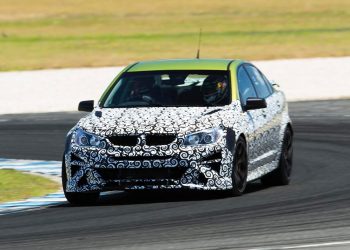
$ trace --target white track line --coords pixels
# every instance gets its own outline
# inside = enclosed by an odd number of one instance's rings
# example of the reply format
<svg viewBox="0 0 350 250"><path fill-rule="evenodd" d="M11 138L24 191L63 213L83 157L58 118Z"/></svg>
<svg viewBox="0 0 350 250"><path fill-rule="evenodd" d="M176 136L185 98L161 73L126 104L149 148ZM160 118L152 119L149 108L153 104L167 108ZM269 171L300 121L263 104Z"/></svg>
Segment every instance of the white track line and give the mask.
<svg viewBox="0 0 350 250"><path fill-rule="evenodd" d="M267 247L259 248L247 249L250 250L279 250L296 249L315 248L326 247L337 246L350 245L350 241L338 241L336 242L328 242L322 243L306 244L290 246L271 247Z"/></svg>

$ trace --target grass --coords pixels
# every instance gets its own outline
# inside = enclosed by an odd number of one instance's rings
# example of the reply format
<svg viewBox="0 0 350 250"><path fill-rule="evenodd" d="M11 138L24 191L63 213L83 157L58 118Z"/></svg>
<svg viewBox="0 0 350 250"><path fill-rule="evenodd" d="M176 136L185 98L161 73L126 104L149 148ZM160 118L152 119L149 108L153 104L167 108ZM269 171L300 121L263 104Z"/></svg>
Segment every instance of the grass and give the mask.
<svg viewBox="0 0 350 250"><path fill-rule="evenodd" d="M43 177L19 172L14 170L0 170L0 202L14 201L28 198L36 196L42 196L49 193L55 192L59 189L59 184Z"/></svg>
<svg viewBox="0 0 350 250"><path fill-rule="evenodd" d="M210 1L194 0L190 1L180 0L175 1L165 0L142 1L110 0L63 0L59 1L47 0L0 0L0 70L14 70L67 67L123 65L140 60L167 58L192 58L196 55L199 27L203 29L201 56L209 58L232 58L263 59L338 56L350 56L350 0L291 0L287 1L275 0L250 0L240 1L224 0Z"/></svg>

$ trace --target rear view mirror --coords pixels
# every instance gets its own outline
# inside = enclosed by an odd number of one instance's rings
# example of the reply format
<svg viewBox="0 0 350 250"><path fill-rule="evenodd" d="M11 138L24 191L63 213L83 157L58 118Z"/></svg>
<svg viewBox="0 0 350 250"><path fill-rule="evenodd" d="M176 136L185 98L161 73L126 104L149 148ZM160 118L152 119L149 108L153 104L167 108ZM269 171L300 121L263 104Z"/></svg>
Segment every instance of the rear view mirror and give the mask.
<svg viewBox="0 0 350 250"><path fill-rule="evenodd" d="M265 99L261 98L254 98L249 97L246 101L245 110L252 110L266 108L267 106Z"/></svg>
<svg viewBox="0 0 350 250"><path fill-rule="evenodd" d="M81 111L89 112L93 111L94 107L94 101L92 100L88 100L86 101L82 101L79 103L78 110Z"/></svg>

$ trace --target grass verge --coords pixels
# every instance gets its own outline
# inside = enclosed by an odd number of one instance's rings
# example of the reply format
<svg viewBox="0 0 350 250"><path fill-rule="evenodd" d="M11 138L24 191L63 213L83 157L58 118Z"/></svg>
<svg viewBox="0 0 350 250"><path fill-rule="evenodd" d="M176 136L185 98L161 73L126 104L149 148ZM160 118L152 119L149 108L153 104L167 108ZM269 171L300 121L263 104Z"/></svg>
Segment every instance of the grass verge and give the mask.
<svg viewBox="0 0 350 250"><path fill-rule="evenodd" d="M42 196L46 194L55 192L59 189L59 184L55 182L40 176L33 175L19 172L15 170L0 170L0 203L3 202L14 201L28 198L36 196Z"/></svg>
<svg viewBox="0 0 350 250"><path fill-rule="evenodd" d="M0 70L14 70L67 67L124 65L134 61L164 58L192 58L196 55L199 27L203 30L201 57L214 58L268 59L331 56L350 56L350 0L293 0L289 1L273 0L247 0L243 1L221 0L216 1L188 0L167 1L161 0L142 0L138 1L120 0L64 0L60 1L42 0L1 0L0 11Z"/></svg>

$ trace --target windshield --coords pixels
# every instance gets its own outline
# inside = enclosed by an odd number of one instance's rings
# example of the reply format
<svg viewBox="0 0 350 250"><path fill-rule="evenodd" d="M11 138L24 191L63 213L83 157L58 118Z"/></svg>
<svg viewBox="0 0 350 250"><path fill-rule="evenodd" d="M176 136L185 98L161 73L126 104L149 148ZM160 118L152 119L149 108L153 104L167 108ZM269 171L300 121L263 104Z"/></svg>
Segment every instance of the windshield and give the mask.
<svg viewBox="0 0 350 250"><path fill-rule="evenodd" d="M160 71L138 72L132 72L124 73L102 99L101 106L107 108L129 107L152 106L217 106L229 105L230 101L230 84L228 75L228 71L197 71Z"/></svg>

